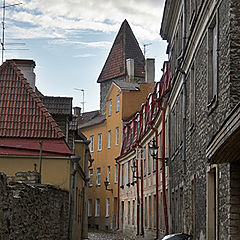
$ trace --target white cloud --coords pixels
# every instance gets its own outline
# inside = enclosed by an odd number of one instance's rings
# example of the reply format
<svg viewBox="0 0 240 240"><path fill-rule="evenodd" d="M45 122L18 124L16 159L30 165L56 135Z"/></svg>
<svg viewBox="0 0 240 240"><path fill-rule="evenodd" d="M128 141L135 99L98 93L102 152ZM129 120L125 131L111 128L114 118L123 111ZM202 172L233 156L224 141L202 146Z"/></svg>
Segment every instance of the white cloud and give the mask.
<svg viewBox="0 0 240 240"><path fill-rule="evenodd" d="M109 33L114 32L118 30L121 22L125 19L128 20L137 38L144 40L155 40L159 38L159 33L161 17L160 13L163 7L163 0L129 0L125 1L121 0L66 0L22 0L23 4L17 7L9 8L7 12L7 17L11 19L16 24L15 29L12 29L11 34L15 37L24 36L24 38L39 38L43 37L48 38L68 38L69 30L73 31L84 31L88 30L99 31ZM16 22L25 23L19 26Z"/></svg>
<svg viewBox="0 0 240 240"><path fill-rule="evenodd" d="M83 54L75 55L74 58L84 58L97 56L95 54L85 53L87 54Z"/></svg>

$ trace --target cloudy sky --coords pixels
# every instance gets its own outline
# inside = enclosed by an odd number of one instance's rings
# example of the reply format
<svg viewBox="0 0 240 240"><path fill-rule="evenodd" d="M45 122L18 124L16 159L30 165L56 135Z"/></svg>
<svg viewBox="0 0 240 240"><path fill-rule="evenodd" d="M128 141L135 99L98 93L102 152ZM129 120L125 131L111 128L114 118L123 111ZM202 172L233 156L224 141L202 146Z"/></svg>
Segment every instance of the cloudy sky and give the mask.
<svg viewBox="0 0 240 240"><path fill-rule="evenodd" d="M112 45L114 39L124 19L127 19L142 49L144 44L152 44L147 47L146 57L156 57L156 80L159 80L163 61L167 59L165 54L166 48L166 43L162 41L159 35L164 4L164 0L6 0L6 5L21 3L20 5L6 8L6 15L5 48L4 59L19 58L33 59L36 63L37 86L45 95L64 96L74 97L74 106L81 106L82 98L82 92L73 88L85 89L85 111L95 110L99 108L99 86L96 82ZM12 50L14 49L29 49L27 50Z"/></svg>

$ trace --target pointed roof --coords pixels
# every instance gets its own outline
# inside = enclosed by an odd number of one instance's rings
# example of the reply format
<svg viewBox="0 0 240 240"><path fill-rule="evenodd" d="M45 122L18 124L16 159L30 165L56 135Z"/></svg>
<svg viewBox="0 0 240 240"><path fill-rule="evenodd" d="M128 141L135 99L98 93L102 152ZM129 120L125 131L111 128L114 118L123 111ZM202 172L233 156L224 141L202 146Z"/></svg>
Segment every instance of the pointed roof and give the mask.
<svg viewBox="0 0 240 240"><path fill-rule="evenodd" d="M30 86L26 79L18 68L13 60L7 60L0 68L0 137L11 137L34 138L39 138L60 139L65 137L62 132L48 111Z"/></svg>
<svg viewBox="0 0 240 240"><path fill-rule="evenodd" d="M124 20L113 44L107 59L97 81L99 83L108 80L126 75L127 71L126 66L126 60L130 58L133 59L135 64L134 75L138 77L144 77L144 63L145 61L144 56L134 35L127 21L128 20Z"/></svg>

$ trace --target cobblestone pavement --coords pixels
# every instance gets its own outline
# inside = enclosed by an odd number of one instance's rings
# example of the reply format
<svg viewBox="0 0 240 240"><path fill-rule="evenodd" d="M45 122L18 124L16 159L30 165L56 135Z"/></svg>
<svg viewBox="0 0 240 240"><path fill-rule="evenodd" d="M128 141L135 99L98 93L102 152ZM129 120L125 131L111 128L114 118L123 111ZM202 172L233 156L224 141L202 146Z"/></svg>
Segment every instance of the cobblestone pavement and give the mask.
<svg viewBox="0 0 240 240"><path fill-rule="evenodd" d="M129 240L144 239L142 238L131 237L123 236L121 233L117 232L108 232L92 230L89 230L89 235L88 233L89 240L99 240L103 239L110 240Z"/></svg>

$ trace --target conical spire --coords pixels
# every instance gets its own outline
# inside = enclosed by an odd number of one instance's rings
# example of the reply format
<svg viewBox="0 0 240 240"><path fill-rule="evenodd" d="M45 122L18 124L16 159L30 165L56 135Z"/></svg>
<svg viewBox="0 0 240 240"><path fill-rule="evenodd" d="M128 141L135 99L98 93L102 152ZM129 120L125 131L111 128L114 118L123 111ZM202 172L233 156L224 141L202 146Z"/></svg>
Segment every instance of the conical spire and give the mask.
<svg viewBox="0 0 240 240"><path fill-rule="evenodd" d="M144 58L143 54L135 37L126 19L125 19L122 24L113 44L107 59L97 81L99 83L126 75L126 59L134 59L135 65L135 76L140 77L144 77Z"/></svg>

